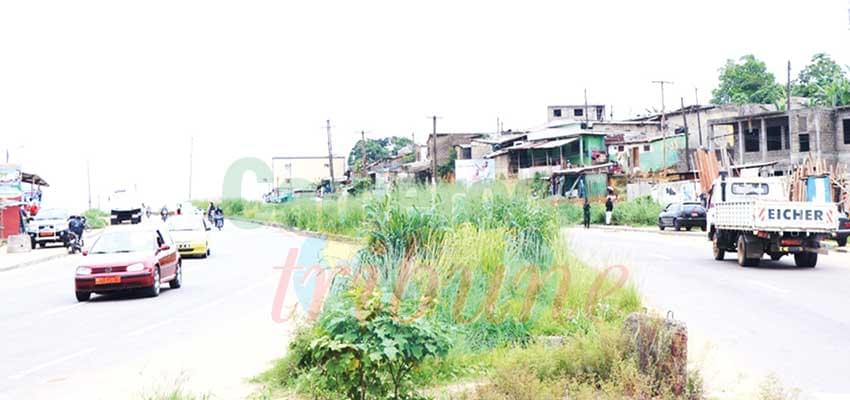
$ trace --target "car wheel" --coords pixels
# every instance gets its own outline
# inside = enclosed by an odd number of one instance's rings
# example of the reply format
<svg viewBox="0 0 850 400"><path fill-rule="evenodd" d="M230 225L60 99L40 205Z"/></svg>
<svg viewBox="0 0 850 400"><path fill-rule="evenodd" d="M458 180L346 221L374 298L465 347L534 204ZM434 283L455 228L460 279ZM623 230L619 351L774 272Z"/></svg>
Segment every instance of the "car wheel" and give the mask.
<svg viewBox="0 0 850 400"><path fill-rule="evenodd" d="M175 289L179 289L182 285L182 263L178 263L176 269L175 277L169 282L170 288Z"/></svg>
<svg viewBox="0 0 850 400"><path fill-rule="evenodd" d="M158 267L154 269L153 281L153 285L146 290L148 297L156 297L160 294L161 290L160 271Z"/></svg>
<svg viewBox="0 0 850 400"><path fill-rule="evenodd" d="M818 253L806 252L794 253L795 264L797 267L804 268L813 268L817 265Z"/></svg>
<svg viewBox="0 0 850 400"><path fill-rule="evenodd" d="M720 248L718 244L718 239L717 234L715 234L713 240L713 251L714 259L719 261L724 259L725 257L725 250Z"/></svg>
<svg viewBox="0 0 850 400"><path fill-rule="evenodd" d="M81 292L77 291L79 292L75 292L77 301L80 302L84 302L89 301L89 300L91 296L91 292Z"/></svg>
<svg viewBox="0 0 850 400"><path fill-rule="evenodd" d="M691 231L692 227L693 226L687 226L686 229L686 231Z"/></svg>
<svg viewBox="0 0 850 400"><path fill-rule="evenodd" d="M773 261L777 261L781 259L783 255L780 253L773 253L769 255L771 260Z"/></svg>
<svg viewBox="0 0 850 400"><path fill-rule="evenodd" d="M700 227L703 232L704 232L708 229L705 227L707 226L703 225L701 226Z"/></svg>
<svg viewBox="0 0 850 400"><path fill-rule="evenodd" d="M209 247L207 247L206 254L206 256L210 256L211 255L211 251L210 251Z"/></svg>
<svg viewBox="0 0 850 400"><path fill-rule="evenodd" d="M841 247L845 247L847 244L847 237L843 237L841 238L837 238L836 241L838 246Z"/></svg>
<svg viewBox="0 0 850 400"><path fill-rule="evenodd" d="M760 262L760 258L747 258L747 247L746 242L743 235L738 236L737 249L738 262L740 266L745 267L758 266Z"/></svg>
<svg viewBox="0 0 850 400"><path fill-rule="evenodd" d="M40 248L45 248L47 243L45 242L39 242L38 244Z"/></svg>
<svg viewBox="0 0 850 400"><path fill-rule="evenodd" d="M679 221L676 219L674 219L673 224L675 231L680 231L681 229L681 227Z"/></svg>
<svg viewBox="0 0 850 400"><path fill-rule="evenodd" d="M664 231L665 230L665 226L660 224L658 226L661 231Z"/></svg>

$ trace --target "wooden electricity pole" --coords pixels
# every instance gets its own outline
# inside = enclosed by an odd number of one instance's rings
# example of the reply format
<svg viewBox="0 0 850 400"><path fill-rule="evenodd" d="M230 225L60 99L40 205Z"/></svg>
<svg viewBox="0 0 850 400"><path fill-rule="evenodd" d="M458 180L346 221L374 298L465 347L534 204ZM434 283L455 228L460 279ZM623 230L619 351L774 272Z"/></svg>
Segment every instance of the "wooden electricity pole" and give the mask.
<svg viewBox="0 0 850 400"><path fill-rule="evenodd" d="M684 124L685 136L685 145L686 153L685 151L686 165L687 171L691 170L690 158L689 143L689 139L690 133L688 128L687 115L685 109L683 97L680 97L682 114Z"/></svg>
<svg viewBox="0 0 850 400"><path fill-rule="evenodd" d="M696 112L698 128L699 138L699 142L701 148L703 145L703 141L701 128L701 124L699 108L698 91L698 90L695 86L695 99L697 107L697 111Z"/></svg>
<svg viewBox="0 0 850 400"><path fill-rule="evenodd" d="M361 172L364 177L368 177L367 166L367 153L366 146L365 131L361 130L361 145L362 161L362 165Z"/></svg>
<svg viewBox="0 0 850 400"><path fill-rule="evenodd" d="M651 83L655 83L660 84L662 109L661 110L661 125L663 140L663 149L662 168L666 169L667 157L667 132L666 119L665 108L664 85L667 84L671 84L674 82L660 80L658 81L654 81Z"/></svg>
<svg viewBox="0 0 850 400"><path fill-rule="evenodd" d="M332 142L331 137L331 129L330 120L326 120L326 128L328 140L328 155L330 178L330 192L333 193L335 192L335 180L333 164Z"/></svg>
<svg viewBox="0 0 850 400"><path fill-rule="evenodd" d="M430 117L432 120L432 157L431 168L432 166L431 183L433 188L436 188L437 176L437 143L436 124L437 116L435 115Z"/></svg>

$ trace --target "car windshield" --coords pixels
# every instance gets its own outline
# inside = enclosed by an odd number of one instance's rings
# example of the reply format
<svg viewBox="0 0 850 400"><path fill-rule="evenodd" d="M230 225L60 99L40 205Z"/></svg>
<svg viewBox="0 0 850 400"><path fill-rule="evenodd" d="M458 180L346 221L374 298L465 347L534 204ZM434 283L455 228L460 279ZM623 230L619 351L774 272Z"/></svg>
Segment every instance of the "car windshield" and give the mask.
<svg viewBox="0 0 850 400"><path fill-rule="evenodd" d="M40 211L33 219L38 220L63 219L68 219L69 215L65 210L57 209L49 209Z"/></svg>
<svg viewBox="0 0 850 400"><path fill-rule="evenodd" d="M195 216L188 217L176 217L168 219L167 223L170 231L192 231L205 230L203 222L199 217Z"/></svg>
<svg viewBox="0 0 850 400"><path fill-rule="evenodd" d="M149 251L154 249L154 236L151 232L145 231L117 231L115 232L104 232L91 248L89 253L96 254L121 253L126 253L142 251Z"/></svg>
<svg viewBox="0 0 850 400"><path fill-rule="evenodd" d="M704 208L698 205L685 205L684 209L683 211L687 213L694 212L704 212Z"/></svg>
<svg viewBox="0 0 850 400"><path fill-rule="evenodd" d="M731 192L736 195L767 195L769 192L769 185L765 183L733 183L731 187Z"/></svg>

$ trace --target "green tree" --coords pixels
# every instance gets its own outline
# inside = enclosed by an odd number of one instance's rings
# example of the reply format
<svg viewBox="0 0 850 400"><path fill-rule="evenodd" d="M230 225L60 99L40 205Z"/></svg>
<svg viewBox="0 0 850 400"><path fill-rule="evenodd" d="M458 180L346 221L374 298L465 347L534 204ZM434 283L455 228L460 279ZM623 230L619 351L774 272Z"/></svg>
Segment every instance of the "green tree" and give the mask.
<svg viewBox="0 0 850 400"><path fill-rule="evenodd" d="M797 81L792 91L794 95L798 96L815 98L821 96L825 88L829 86L833 86L838 82L846 80L846 74L837 63L825 53L818 53L813 56L810 63L799 73Z"/></svg>
<svg viewBox="0 0 850 400"><path fill-rule="evenodd" d="M392 156L398 155L399 151L413 143L411 139L405 137L393 136L377 139L366 139L366 153L367 163L371 163ZM348 159L349 167L356 171L362 168L363 151L361 146L363 141L359 139L349 153Z"/></svg>
<svg viewBox="0 0 850 400"><path fill-rule="evenodd" d="M784 89L777 83L773 74L767 71L765 63L759 60L752 55L744 55L737 63L733 60L727 60L726 65L720 69L719 84L712 92L712 104L745 104L749 103L760 104L772 104L780 102L784 95Z"/></svg>

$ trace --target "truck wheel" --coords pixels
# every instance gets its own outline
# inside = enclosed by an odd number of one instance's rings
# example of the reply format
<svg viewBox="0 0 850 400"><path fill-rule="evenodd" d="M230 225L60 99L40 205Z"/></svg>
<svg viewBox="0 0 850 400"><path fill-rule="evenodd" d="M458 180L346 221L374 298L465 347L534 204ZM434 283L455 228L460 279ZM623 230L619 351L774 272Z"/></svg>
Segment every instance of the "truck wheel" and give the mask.
<svg viewBox="0 0 850 400"><path fill-rule="evenodd" d="M743 235L740 235L738 239L737 250L738 262L740 266L747 267L754 266L758 266L760 262L760 258L746 258L747 253L746 242Z"/></svg>
<svg viewBox="0 0 850 400"><path fill-rule="evenodd" d="M718 235L716 232L713 239L713 251L714 259L719 261L724 259L725 257L725 250L720 248L718 245Z"/></svg>
<svg viewBox="0 0 850 400"><path fill-rule="evenodd" d="M804 268L813 268L817 265L818 253L806 252L794 253L795 264L797 267Z"/></svg>
<svg viewBox="0 0 850 400"><path fill-rule="evenodd" d="M839 247L845 247L847 243L847 237L844 237L836 239L836 241Z"/></svg>

